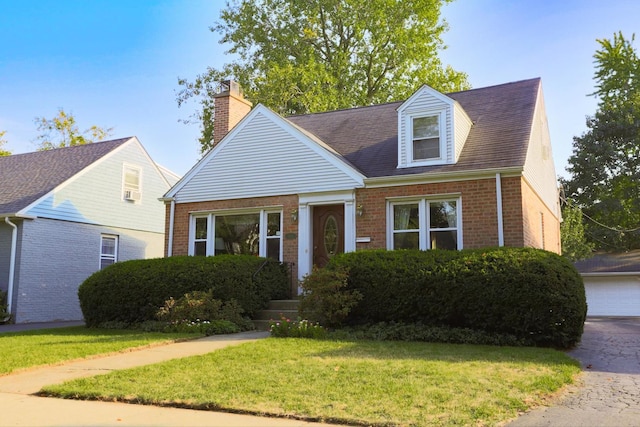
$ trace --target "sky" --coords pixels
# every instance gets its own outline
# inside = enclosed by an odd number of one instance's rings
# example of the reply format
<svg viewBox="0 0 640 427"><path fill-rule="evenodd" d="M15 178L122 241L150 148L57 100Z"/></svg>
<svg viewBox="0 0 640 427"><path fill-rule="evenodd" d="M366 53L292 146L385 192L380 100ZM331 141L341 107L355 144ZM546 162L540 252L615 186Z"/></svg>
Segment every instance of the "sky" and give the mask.
<svg viewBox="0 0 640 427"><path fill-rule="evenodd" d="M4 148L16 154L35 151L38 132L33 120L37 117L53 118L61 108L74 116L81 131L94 125L112 129L111 139L136 136L156 162L182 176L199 160L198 125L182 123L196 110L195 102L179 108L175 96L180 89L178 78L193 79L209 67L218 68L233 59L224 53L230 46L219 44L219 35L210 31L226 1L216 0L0 0L0 131L6 131ZM572 152L573 137L586 132L586 117L595 113L598 101L593 97L594 53L600 47L596 39L611 39L619 30L628 38L640 31L640 0L457 0L442 7L442 15L450 27L443 37L448 48L441 53L443 63L467 74L472 87L477 88L538 77L542 82L557 175L568 177L565 167Z"/></svg>

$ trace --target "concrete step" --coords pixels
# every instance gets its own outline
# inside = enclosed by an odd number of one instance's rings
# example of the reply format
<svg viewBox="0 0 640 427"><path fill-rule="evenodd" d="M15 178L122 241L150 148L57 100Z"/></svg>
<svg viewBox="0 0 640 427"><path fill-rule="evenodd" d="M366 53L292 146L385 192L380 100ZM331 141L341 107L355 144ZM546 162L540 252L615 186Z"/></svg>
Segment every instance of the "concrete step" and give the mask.
<svg viewBox="0 0 640 427"><path fill-rule="evenodd" d="M292 320L297 320L299 314L298 313L299 300L274 300L270 301L267 309L259 311L255 314L253 320L254 324L258 330L269 330L271 321L278 321L283 317Z"/></svg>

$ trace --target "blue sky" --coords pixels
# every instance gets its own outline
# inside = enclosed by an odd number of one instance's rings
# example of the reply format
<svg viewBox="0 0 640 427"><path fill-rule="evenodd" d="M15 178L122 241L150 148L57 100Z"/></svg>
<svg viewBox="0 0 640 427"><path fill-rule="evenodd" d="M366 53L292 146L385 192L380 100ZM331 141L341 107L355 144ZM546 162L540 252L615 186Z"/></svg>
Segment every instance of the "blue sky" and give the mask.
<svg viewBox="0 0 640 427"><path fill-rule="evenodd" d="M198 127L178 122L189 117L195 105L178 108L175 98L178 77L193 78L209 66L218 67L229 60L224 53L227 47L218 44L218 35L207 30L219 18L219 11L225 2L214 0L0 0L0 130L6 130L7 148L15 153L34 151L37 133L34 117L54 117L60 107L74 115L81 129L95 125L114 128L112 137L137 136L155 161L182 175L198 160ZM542 78L557 174L562 175L572 148L572 138L586 132L585 117L595 112L597 100L587 95L593 91L593 55L598 46L596 38L611 38L614 32L621 31L629 38L640 31L640 2L633 0L509 0L458 0L443 7L443 16L451 27L444 37L449 48L442 53L443 61L468 74L471 85L475 88L536 77Z"/></svg>

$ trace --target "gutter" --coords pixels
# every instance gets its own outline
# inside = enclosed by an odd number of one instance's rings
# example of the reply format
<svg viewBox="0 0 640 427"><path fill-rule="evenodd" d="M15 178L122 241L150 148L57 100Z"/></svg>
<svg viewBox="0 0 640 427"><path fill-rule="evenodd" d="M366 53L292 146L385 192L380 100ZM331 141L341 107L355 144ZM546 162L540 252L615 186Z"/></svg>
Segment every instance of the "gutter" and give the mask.
<svg viewBox="0 0 640 427"><path fill-rule="evenodd" d="M497 211L498 233L498 244L499 248L504 246L504 237L503 214L502 198L501 179L501 174L496 172L496 193Z"/></svg>
<svg viewBox="0 0 640 427"><path fill-rule="evenodd" d="M427 172L423 173L369 178L365 179L365 188L371 188L417 184L433 183L480 179L487 178L493 178L496 174L500 174L504 176L520 176L524 170L522 166L514 167L494 168L471 170L462 171L436 172Z"/></svg>
<svg viewBox="0 0 640 427"><path fill-rule="evenodd" d="M17 233L18 229L17 225L10 221L9 217L5 217L5 223L12 227L12 235L10 256L9 277L8 287L7 294L7 311L11 316L12 312L12 305L14 289L15 275L15 263L17 244Z"/></svg>

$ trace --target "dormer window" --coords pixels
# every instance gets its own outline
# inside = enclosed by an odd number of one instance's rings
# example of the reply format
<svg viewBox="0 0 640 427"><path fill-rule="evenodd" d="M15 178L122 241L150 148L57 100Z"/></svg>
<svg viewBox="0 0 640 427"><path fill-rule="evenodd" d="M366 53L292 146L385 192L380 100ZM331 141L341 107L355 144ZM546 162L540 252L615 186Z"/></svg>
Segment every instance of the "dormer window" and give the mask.
<svg viewBox="0 0 640 427"><path fill-rule="evenodd" d="M440 150L440 124L439 115L430 115L432 116L416 117L412 117L412 144L413 154L412 158L414 162L419 161L438 159L441 157Z"/></svg>

